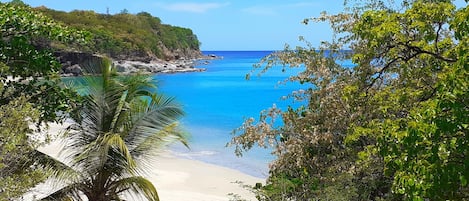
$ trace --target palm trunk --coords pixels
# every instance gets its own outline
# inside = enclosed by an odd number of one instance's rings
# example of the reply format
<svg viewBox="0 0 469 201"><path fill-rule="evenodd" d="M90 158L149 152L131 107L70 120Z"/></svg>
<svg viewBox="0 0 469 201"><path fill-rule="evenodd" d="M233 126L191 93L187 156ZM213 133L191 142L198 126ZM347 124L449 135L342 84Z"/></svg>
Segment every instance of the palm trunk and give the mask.
<svg viewBox="0 0 469 201"><path fill-rule="evenodd" d="M89 201L109 201L112 199L107 195L108 189L106 188L106 184L108 180L110 175L108 172L104 171L100 171L93 181L92 189L90 189L90 193L86 194L87 197Z"/></svg>

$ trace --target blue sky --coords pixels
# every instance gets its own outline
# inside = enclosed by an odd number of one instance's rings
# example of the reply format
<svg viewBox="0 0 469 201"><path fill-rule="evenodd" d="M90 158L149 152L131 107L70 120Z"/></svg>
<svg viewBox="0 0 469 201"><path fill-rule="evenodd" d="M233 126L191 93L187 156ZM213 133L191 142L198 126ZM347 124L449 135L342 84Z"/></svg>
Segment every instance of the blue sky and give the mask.
<svg viewBox="0 0 469 201"><path fill-rule="evenodd" d="M225 1L195 0L165 0L161 1L141 0L85 0L75 1L53 0L24 0L24 2L34 7L43 5L56 10L69 11L76 9L83 10L93 10L99 13L106 13L108 7L111 13L117 13L125 9L132 13L144 11L160 18L163 23L192 29L202 43L201 50L282 50L285 44L289 44L293 46L303 44L298 41L299 36L303 36L309 41L316 45L322 40L331 40L331 34L329 25L324 23L305 25L301 23L304 18L319 16L321 11L327 11L331 13L336 13L343 10L343 0L312 0L308 1L294 0L229 0Z"/></svg>

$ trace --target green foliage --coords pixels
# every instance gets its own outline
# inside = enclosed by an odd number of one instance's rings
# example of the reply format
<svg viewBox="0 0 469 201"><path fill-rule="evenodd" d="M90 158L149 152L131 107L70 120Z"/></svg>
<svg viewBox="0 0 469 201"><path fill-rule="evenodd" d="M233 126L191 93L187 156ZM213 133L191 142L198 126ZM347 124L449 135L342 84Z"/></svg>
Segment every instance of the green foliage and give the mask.
<svg viewBox="0 0 469 201"><path fill-rule="evenodd" d="M38 183L43 181L47 177L45 170L42 168L30 158L34 153L35 148L41 143L32 137L32 130L28 127L39 119L39 111L33 108L31 104L28 103L26 98L21 97L9 102L8 104L0 106L0 179L0 200L9 200L21 197L27 191Z"/></svg>
<svg viewBox="0 0 469 201"><path fill-rule="evenodd" d="M467 129L461 125L468 121L469 108L467 108L467 87L468 83L467 74L467 46L460 47L467 43L467 38L455 37L468 31L454 30L452 24L461 24L461 18L467 19L467 7L458 10L449 2L435 2L415 1L406 8L405 12L388 14L384 19L396 21L392 38L384 34L381 22L370 24L375 29L363 28L363 24L368 24L368 18L377 12L367 11L364 18L357 23L356 32L358 37L372 46L374 51L379 48L379 54L367 51L358 62L359 66L367 67L366 63L378 58L384 61L373 74L367 76L369 80L361 83L368 92L369 101L361 104L376 107L378 112L372 112L378 116L358 126L353 133L377 141L364 150L369 157L375 155L383 158L385 174L393 177L392 193L403 195L406 200L461 200L468 199L466 177L469 167L464 156L467 154ZM366 128L368 131L359 133L355 132ZM369 34L362 30L372 30ZM372 19L381 19L376 16Z"/></svg>
<svg viewBox="0 0 469 201"><path fill-rule="evenodd" d="M70 91L68 91L61 86L58 74L60 66L51 53L46 50L37 50L36 45L42 41L57 41L65 44L76 43L83 43L86 34L66 27L55 22L49 18L42 15L34 11L25 5L17 3L2 3L0 6L0 63L5 66L0 73L0 82L6 85L7 89L2 92L9 92L8 96L4 93L0 94L0 105L5 105L16 98L24 95L28 95L35 108L38 108L41 112L40 121L50 121L57 120L57 113L69 110L73 101Z"/></svg>
<svg viewBox="0 0 469 201"><path fill-rule="evenodd" d="M155 201L159 200L157 192L152 183L140 175L148 165L149 157L154 156L157 150L171 142L177 140L187 145L185 133L180 130L177 120L184 114L179 105L175 104L173 99L154 93L155 87L150 76L140 75L121 77L117 75L115 67L111 66L110 61L106 60L100 64L101 70L100 75L87 77L84 84L86 90L84 104L79 110L79 115L73 117L74 123L69 128L69 133L64 137L68 143L64 149L72 160L71 165L62 164L57 167L63 167L57 171L56 177L61 181L68 184L42 200L69 199L80 200L78 192L82 193L90 200L121 200L123 193L129 193ZM89 67L94 70L97 67Z"/></svg>
<svg viewBox="0 0 469 201"><path fill-rule="evenodd" d="M257 66L264 71L278 64L284 68L304 66L304 71L288 79L294 82L307 83L305 93L294 93L290 96L296 100L303 100L304 107L282 111L274 108L262 114L258 123L251 119L243 125L240 135L233 137L232 144L236 144L239 152L250 148L256 143L260 145L271 144L278 159L273 162L267 185L263 189L264 200L469 200L469 187L467 181L469 171L468 150L469 94L468 33L469 7L457 8L449 1L417 1L402 1L402 5L388 4L384 1L356 2L354 6L343 13L332 15L324 14L320 17L304 21L328 21L338 37L331 43L325 43L317 50L311 47L299 47L274 54L264 59L266 66ZM351 59L355 65L351 70L336 64L344 59ZM274 127L271 118L282 117L283 127ZM352 51L342 51L348 47Z"/></svg>
<svg viewBox="0 0 469 201"><path fill-rule="evenodd" d="M135 15L129 13L125 10L118 14L112 15L102 14L98 14L92 11L80 11L76 10L69 13L42 8L38 8L38 10L58 21L63 22L68 25L75 28L90 31L93 36L93 44L88 47L89 51L96 52L107 55L114 58L118 58L128 56L136 56L155 55L161 59L168 55L164 55L165 48L172 52L186 49L199 50L200 43L197 38L190 29L178 27L162 24L160 19L152 16L148 13L142 12Z"/></svg>
<svg viewBox="0 0 469 201"><path fill-rule="evenodd" d="M74 102L74 93L62 87L58 74L59 66L52 54L45 50L39 50L35 47L43 41L54 41L67 44L84 42L84 34L56 23L52 20L34 11L20 1L14 1L10 3L0 3L0 143L0 174L1 178L0 185L0 200L8 200L21 197L21 195L45 179L47 175L47 169L39 159L42 159L35 150L42 142L40 136L35 136L30 126L34 124L39 125L44 122L59 121L59 116L66 111L70 111Z"/></svg>

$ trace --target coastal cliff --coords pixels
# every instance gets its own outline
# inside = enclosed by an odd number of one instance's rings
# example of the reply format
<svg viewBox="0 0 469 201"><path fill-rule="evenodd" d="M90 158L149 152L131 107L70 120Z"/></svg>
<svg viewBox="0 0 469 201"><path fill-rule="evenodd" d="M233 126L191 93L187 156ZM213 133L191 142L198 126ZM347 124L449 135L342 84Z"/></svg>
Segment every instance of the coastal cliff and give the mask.
<svg viewBox="0 0 469 201"><path fill-rule="evenodd" d="M93 11L85 11L75 10L70 12L66 12L54 10L42 6L35 9L57 21L61 22L70 27L90 33L90 42L84 46L67 46L60 44L41 44L41 46L48 46L55 50L55 54L62 65L62 70L64 75L72 76L81 75L82 73L81 65L93 57L105 56L111 58L122 73L145 72L156 73L193 72L205 70L195 68L195 61L203 57L199 48L200 44L195 34L190 29L164 24L163 24L159 18L145 12L141 12L137 14L131 14L125 10L120 13L112 15L96 13Z"/></svg>

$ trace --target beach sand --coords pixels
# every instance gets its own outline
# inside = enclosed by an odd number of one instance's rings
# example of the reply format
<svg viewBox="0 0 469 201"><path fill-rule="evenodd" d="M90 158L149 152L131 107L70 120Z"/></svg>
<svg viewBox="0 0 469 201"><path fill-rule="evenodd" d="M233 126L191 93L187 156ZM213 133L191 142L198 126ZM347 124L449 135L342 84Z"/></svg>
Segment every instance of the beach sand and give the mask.
<svg viewBox="0 0 469 201"><path fill-rule="evenodd" d="M144 176L150 180L156 187L161 201L228 201L232 198L229 194L239 195L241 199L252 200L256 200L253 194L236 182L240 181L246 184L253 185L259 182L263 183L265 179L251 176L232 169L227 168L198 161L175 157L168 152L163 152L153 160L148 172ZM61 148L61 142L53 142L39 150L54 157L59 157L58 153ZM62 125L52 124L49 130L50 133L58 133L66 126ZM47 190L47 184L41 187L42 191Z"/></svg>

